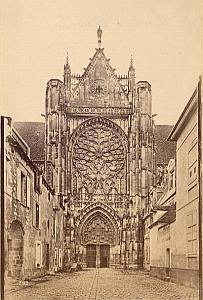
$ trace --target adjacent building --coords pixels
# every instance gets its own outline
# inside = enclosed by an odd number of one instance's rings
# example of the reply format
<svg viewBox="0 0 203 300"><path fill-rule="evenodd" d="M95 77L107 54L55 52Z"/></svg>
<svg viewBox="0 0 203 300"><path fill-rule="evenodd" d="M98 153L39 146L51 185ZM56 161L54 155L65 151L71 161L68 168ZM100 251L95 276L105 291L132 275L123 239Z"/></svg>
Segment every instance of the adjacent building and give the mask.
<svg viewBox="0 0 203 300"><path fill-rule="evenodd" d="M201 140L198 129L203 125L198 126L198 121L201 121L198 117L198 103L200 96L198 87L197 87L178 120L169 135L168 140L176 143L176 156L169 161L167 167L157 168L157 184L151 189L149 205L145 210L144 219L144 246L145 250L144 267L150 270L150 274L158 277L192 287L198 287L199 277L199 247L199 222L201 214L199 210L199 193L201 186L199 186L199 170L199 165L201 153L198 149L198 145Z"/></svg>
<svg viewBox="0 0 203 300"><path fill-rule="evenodd" d="M176 219L174 236L176 237L171 258L171 277L178 281L192 286L197 285L198 281L199 259L199 237L198 233L199 223L199 181L198 144L199 140L198 131L198 89L197 87L182 113L169 136L169 139L177 142L176 159L177 176L176 183Z"/></svg>
<svg viewBox="0 0 203 300"><path fill-rule="evenodd" d="M64 211L57 202L54 190L49 185L45 179L41 171L33 162L30 157L30 148L13 126L10 118L5 118L4 147L4 168L5 172L4 181L4 205L5 211L4 215L5 219L4 229L5 253L5 276L24 279L28 279L61 269L64 250L63 242L64 236L63 230L64 226Z"/></svg>

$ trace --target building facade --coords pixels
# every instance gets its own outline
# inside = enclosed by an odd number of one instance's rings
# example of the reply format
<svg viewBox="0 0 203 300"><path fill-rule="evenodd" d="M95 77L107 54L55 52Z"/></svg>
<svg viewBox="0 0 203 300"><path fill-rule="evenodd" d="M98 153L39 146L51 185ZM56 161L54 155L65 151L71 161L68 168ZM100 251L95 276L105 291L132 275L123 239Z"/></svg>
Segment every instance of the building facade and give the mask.
<svg viewBox="0 0 203 300"><path fill-rule="evenodd" d="M199 185L200 180L199 171L201 151L198 147L201 143L201 138L198 130L202 125L198 126L200 119L198 116L198 103L200 96L199 90L197 87L167 139L176 143L176 157L170 160L167 167L162 166L157 167L157 181L156 186L152 188L150 195L150 205L145 209L144 220L144 245L145 251L144 266L150 270L150 274L166 280L197 288L199 285L199 258L203 255L199 251L199 242L201 238L198 229L201 223L200 201L199 200L201 185Z"/></svg>
<svg viewBox="0 0 203 300"><path fill-rule="evenodd" d="M64 239L63 234L64 224L65 220L64 211L57 202L54 191L48 184L39 168L34 164L30 157L30 148L13 126L10 118L5 118L4 146L4 168L5 172L4 181L4 205L5 211L4 236L5 278L9 277L23 279L29 279L52 272L58 271L62 268L62 264L64 249L63 243Z"/></svg>
<svg viewBox="0 0 203 300"><path fill-rule="evenodd" d="M143 245L142 214L143 208L147 205L149 190L154 184L156 167L153 125L151 91L151 85L145 81L135 83L135 70L132 59L127 75L116 75L107 58L101 45L102 31L100 27L97 32L98 40L98 47L90 62L82 75L72 75L68 57L64 69L64 80L54 79L48 80L46 92L45 135L45 174L47 182L54 189L59 200L66 209L67 213L65 262L67 265L74 261L79 261L87 267L105 267L122 265L136 268L143 265Z"/></svg>
<svg viewBox="0 0 203 300"><path fill-rule="evenodd" d="M177 141L176 160L177 175L176 192L176 218L175 227L176 237L173 252L171 258L171 276L178 281L191 286L198 286L199 256L199 237L198 233L199 223L199 188L198 145L199 138L198 135L198 89L197 87L191 98L187 104L170 135L169 139ZM177 229L181 227L181 231Z"/></svg>

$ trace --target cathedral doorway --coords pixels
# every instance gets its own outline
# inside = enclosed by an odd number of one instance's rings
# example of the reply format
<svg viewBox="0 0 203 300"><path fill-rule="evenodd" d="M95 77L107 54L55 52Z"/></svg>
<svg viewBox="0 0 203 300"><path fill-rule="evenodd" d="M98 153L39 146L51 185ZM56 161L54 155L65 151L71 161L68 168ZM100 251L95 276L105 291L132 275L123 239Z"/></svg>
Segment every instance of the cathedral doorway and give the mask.
<svg viewBox="0 0 203 300"><path fill-rule="evenodd" d="M105 268L109 267L110 253L110 245L100 245L100 268Z"/></svg>
<svg viewBox="0 0 203 300"><path fill-rule="evenodd" d="M110 245L102 245L88 244L86 247L86 263L88 268L97 268L95 267L102 268L107 268L109 267L110 253Z"/></svg>
<svg viewBox="0 0 203 300"><path fill-rule="evenodd" d="M96 245L90 244L88 246L87 244L86 251L86 259L87 267L90 268L95 268L96 266Z"/></svg>

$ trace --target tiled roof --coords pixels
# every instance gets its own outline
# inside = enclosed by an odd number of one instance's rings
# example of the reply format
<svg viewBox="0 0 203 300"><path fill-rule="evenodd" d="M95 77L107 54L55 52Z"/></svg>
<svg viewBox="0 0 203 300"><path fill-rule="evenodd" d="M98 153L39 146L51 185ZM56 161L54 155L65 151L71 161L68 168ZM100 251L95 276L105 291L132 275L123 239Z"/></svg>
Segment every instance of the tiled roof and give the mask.
<svg viewBox="0 0 203 300"><path fill-rule="evenodd" d="M173 126L169 125L156 125L155 130L155 140L157 151L157 163L161 163L168 164L169 160L176 157L176 142L167 141L169 134L173 128Z"/></svg>
<svg viewBox="0 0 203 300"><path fill-rule="evenodd" d="M26 142L30 148L31 155L31 159L34 160L44 160L44 146L45 128L45 124L41 122L14 122L14 127Z"/></svg>
<svg viewBox="0 0 203 300"><path fill-rule="evenodd" d="M45 128L45 124L41 122L14 122L14 126L22 137L27 143L30 147L31 151L31 160L44 160L44 142ZM169 125L157 125L155 129L155 140L157 148L157 163L168 163L170 159L175 157L176 147L176 143L174 142L167 141L168 136L173 127Z"/></svg>

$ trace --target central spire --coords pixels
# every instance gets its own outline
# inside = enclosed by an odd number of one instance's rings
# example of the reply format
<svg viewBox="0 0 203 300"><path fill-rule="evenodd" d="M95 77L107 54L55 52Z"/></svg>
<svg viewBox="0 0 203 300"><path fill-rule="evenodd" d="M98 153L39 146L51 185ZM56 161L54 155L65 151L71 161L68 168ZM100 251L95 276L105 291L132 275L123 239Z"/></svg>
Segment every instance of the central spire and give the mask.
<svg viewBox="0 0 203 300"><path fill-rule="evenodd" d="M100 26L99 27L97 31L98 43L98 48L101 48L101 42L102 30Z"/></svg>

